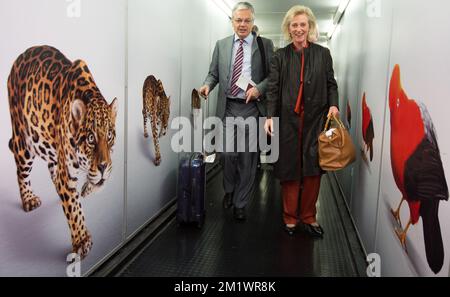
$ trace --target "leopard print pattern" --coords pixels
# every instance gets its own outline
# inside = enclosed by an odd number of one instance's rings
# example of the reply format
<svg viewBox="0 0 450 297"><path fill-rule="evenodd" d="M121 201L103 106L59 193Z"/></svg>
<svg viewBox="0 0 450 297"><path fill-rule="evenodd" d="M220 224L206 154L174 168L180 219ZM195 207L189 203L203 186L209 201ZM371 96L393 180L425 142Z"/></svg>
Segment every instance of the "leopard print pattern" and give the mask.
<svg viewBox="0 0 450 297"><path fill-rule="evenodd" d="M81 195L85 197L101 187L110 175L112 168L111 151L115 141L115 123L117 112L117 98L109 106L97 87L85 62L81 60L71 62L58 49L48 46L37 46L28 49L14 61L7 83L12 127L12 137L9 143L9 147L13 154L16 163L19 188L22 205L25 212L29 212L41 206L41 200L32 190L30 177L36 155L47 162L51 178L62 203L63 211L70 229L72 244L72 252L77 253L83 258L88 254L92 246L91 236L87 228L79 194L77 190L78 174L80 170L88 174Z"/></svg>
<svg viewBox="0 0 450 297"><path fill-rule="evenodd" d="M147 126L149 117L151 121L152 134L155 150L155 156L154 165L159 166L161 162L161 154L160 150L159 139L166 134L168 124L170 115L170 97L166 96L162 82L158 80L152 75L150 75L145 80L143 88L143 110L142 110L144 122L144 137L148 138L149 135Z"/></svg>

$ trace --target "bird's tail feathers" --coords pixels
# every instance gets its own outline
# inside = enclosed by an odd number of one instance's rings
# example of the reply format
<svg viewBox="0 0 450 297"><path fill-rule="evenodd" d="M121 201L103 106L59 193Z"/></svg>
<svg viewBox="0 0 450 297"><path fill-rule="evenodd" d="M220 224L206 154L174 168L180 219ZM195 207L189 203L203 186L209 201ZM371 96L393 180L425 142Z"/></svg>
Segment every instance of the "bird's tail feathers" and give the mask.
<svg viewBox="0 0 450 297"><path fill-rule="evenodd" d="M430 199L425 201L421 201L420 213L423 221L423 229L427 261L432 271L436 274L440 271L443 265L444 257L444 252L443 243L440 226L438 215L439 204L439 200Z"/></svg>
<svg viewBox="0 0 450 297"><path fill-rule="evenodd" d="M373 161L373 153L374 155L373 150L374 150L373 147L373 142L371 142L370 145L370 161Z"/></svg>

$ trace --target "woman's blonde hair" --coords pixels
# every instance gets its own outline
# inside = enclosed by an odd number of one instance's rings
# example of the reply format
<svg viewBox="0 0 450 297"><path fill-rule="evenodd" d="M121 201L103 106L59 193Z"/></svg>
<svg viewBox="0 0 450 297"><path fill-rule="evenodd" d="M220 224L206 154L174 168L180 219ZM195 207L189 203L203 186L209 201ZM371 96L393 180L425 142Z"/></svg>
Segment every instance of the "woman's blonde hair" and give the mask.
<svg viewBox="0 0 450 297"><path fill-rule="evenodd" d="M282 25L282 31L284 36L287 41L293 41L289 33L289 27L291 23L293 18L299 15L303 14L307 16L309 24L310 30L308 36L308 42L316 42L318 38L318 32L316 18L313 13L311 9L305 6L297 5L289 9L284 18Z"/></svg>

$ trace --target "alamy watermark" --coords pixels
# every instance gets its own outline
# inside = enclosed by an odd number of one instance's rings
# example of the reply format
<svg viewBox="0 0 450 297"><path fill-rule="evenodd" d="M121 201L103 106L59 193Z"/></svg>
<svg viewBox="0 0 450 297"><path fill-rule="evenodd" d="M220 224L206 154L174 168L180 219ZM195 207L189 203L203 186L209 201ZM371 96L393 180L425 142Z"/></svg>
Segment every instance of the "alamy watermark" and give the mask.
<svg viewBox="0 0 450 297"><path fill-rule="evenodd" d="M277 161L279 156L279 118L273 118L274 134L271 138L269 143L267 135L264 129L266 118L260 118L250 117L245 119L241 117L228 117L223 121L217 117L209 117L202 121L202 116L194 116L193 125L188 117L175 117L171 123L171 129L176 131L171 140L171 148L176 153L193 151L198 152L213 153L217 152L222 153L256 152L261 151L266 152L266 162L273 163Z"/></svg>
<svg viewBox="0 0 450 297"><path fill-rule="evenodd" d="M69 264L66 268L66 273L67 277L81 277L81 258L79 254L75 253L70 253L72 254L68 254L66 260Z"/></svg>
<svg viewBox="0 0 450 297"><path fill-rule="evenodd" d="M366 270L367 276L370 277L381 277L381 258L379 254L375 253L372 253L367 256L367 261L369 264Z"/></svg>
<svg viewBox="0 0 450 297"><path fill-rule="evenodd" d="M80 18L81 16L81 0L66 0L68 3L66 10L66 14L68 18Z"/></svg>
<svg viewBox="0 0 450 297"><path fill-rule="evenodd" d="M380 18L381 16L381 0L366 0L366 13L369 18Z"/></svg>

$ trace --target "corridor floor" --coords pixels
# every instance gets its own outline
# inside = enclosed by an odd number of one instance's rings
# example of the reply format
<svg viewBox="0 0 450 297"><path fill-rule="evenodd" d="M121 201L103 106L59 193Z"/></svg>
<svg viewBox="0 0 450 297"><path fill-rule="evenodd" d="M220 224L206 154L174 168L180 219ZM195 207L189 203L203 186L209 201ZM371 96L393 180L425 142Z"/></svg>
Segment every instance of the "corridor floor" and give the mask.
<svg viewBox="0 0 450 297"><path fill-rule="evenodd" d="M259 185L252 200L247 207L247 220L243 222L234 221L232 209L222 209L222 175L218 174L208 182L206 200L206 220L202 230L192 226L178 226L174 218L166 228L129 263L120 272L119 276L186 277L297 277L304 276L341 277L364 276L365 272L364 255L357 239L355 231L341 198L336 196L331 186L331 176L323 175L318 208L318 220L325 232L324 239L313 239L299 230L292 238L282 229L282 208L279 182L274 179L271 170L260 170L258 176Z"/></svg>

